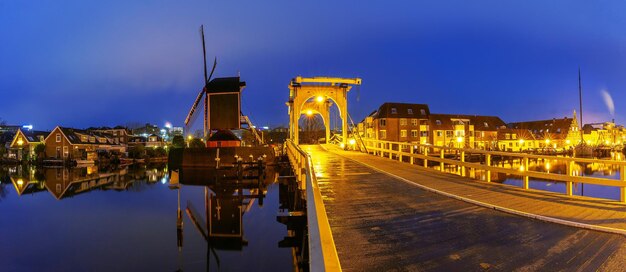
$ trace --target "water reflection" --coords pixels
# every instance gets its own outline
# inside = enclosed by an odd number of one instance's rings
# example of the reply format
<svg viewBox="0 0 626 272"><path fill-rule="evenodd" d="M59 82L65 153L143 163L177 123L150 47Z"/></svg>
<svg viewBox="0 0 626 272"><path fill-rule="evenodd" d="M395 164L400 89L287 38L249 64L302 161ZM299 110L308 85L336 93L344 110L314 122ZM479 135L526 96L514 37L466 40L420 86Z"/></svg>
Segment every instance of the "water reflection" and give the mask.
<svg viewBox="0 0 626 272"><path fill-rule="evenodd" d="M155 165L148 169L141 167L128 167L110 169L93 166L74 168L36 168L32 166L26 166L20 165L7 168L0 169L0 181L10 181L19 196L34 194L46 191L50 193L58 200L89 192L95 190L118 190L116 191L128 190L135 181L142 180L146 180L149 182L154 182L161 179L167 179L167 168L163 165ZM2 190L7 190L3 186ZM2 195L6 196L6 192Z"/></svg>

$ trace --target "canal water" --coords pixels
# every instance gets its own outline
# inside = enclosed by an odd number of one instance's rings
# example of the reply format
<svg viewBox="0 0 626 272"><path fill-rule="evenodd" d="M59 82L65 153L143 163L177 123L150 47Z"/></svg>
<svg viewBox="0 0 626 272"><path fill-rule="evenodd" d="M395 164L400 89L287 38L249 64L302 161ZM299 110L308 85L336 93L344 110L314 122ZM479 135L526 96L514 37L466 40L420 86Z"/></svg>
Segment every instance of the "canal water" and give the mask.
<svg viewBox="0 0 626 272"><path fill-rule="evenodd" d="M195 179L187 184L183 179L172 185L166 166L130 167L113 170L94 167L67 169L38 169L23 167L0 168L0 271L268 271L293 271L292 248L281 248L277 245L287 234L287 227L276 220L279 209L279 187L273 175L261 182L234 186L229 182L219 183ZM205 240L205 235L209 230L216 239Z"/></svg>

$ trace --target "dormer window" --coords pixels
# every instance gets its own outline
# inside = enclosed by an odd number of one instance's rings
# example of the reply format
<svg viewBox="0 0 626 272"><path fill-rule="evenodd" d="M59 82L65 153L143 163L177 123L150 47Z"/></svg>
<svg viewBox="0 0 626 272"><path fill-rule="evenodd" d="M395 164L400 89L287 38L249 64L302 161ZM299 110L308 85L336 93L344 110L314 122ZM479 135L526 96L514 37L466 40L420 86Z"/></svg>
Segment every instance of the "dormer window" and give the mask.
<svg viewBox="0 0 626 272"><path fill-rule="evenodd" d="M489 126L487 122L484 122L484 127L486 128L490 127Z"/></svg>
<svg viewBox="0 0 626 272"><path fill-rule="evenodd" d="M397 114L397 109L395 108L391 108L391 114Z"/></svg>
<svg viewBox="0 0 626 272"><path fill-rule="evenodd" d="M408 114L412 115L413 114L413 110L410 108L406 111L408 111Z"/></svg>
<svg viewBox="0 0 626 272"><path fill-rule="evenodd" d="M420 109L421 116L422 115L426 115L426 113L425 109Z"/></svg>
<svg viewBox="0 0 626 272"><path fill-rule="evenodd" d="M441 123L442 125L441 120L437 120L435 121L436 125L441 125Z"/></svg>

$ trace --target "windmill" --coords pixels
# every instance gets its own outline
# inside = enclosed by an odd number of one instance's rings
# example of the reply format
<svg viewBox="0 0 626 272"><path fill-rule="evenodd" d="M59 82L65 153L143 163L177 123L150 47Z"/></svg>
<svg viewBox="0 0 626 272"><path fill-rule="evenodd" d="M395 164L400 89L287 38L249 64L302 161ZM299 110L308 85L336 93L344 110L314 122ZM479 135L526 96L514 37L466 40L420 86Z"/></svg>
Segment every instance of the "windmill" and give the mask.
<svg viewBox="0 0 626 272"><path fill-rule="evenodd" d="M203 97L204 97L204 120L203 125L204 137L206 138L210 131L207 120L209 119L208 113L209 103L207 92L207 87L212 77L216 67L217 63L216 56L214 59L213 67L212 67L210 75L207 76L206 51L203 25L201 25L200 30L202 40L204 79L203 89L200 91L187 116L184 123L185 125L185 129L187 130L191 127L192 123L192 118L197 108Z"/></svg>
<svg viewBox="0 0 626 272"><path fill-rule="evenodd" d="M185 120L185 128L187 132L193 123L195 113L204 97L204 120L203 124L204 138L207 139L213 130L224 130L240 129L242 124L246 125L250 129L256 140L256 144L264 144L263 138L258 132L248 117L241 113L241 98L240 93L246 83L241 81L239 77L229 77L212 79L217 63L216 57L214 60L213 66L209 75L207 75L206 52L203 25L200 30L202 41L204 68L204 87L199 93L190 110Z"/></svg>

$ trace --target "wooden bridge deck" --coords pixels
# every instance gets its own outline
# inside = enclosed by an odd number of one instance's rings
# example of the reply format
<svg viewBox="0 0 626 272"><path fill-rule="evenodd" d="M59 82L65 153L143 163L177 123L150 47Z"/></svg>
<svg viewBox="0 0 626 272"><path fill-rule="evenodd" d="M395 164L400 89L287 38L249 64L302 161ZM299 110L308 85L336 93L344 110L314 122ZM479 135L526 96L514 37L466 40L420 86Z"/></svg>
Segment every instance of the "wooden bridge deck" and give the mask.
<svg viewBox="0 0 626 272"><path fill-rule="evenodd" d="M424 184L441 183L438 188L452 192L454 188L461 187L457 193L466 196L481 196L487 199L505 199L515 197L510 203L516 206L526 205L522 198L534 203L535 211L542 212L549 210L542 203L568 202L568 207L586 211L581 217L600 222L593 210L596 205L610 205L615 216L624 211L624 206L588 201L584 199L557 199L558 195L527 194L524 191L473 182L455 176L437 173L414 166L364 154L335 150L327 151L319 146L302 146L311 155L333 233L342 267L347 271L416 270L457 271L478 271L482 270L503 271L569 270L574 271L599 270L618 271L626 267L626 236L601 232L555 224L513 215L471 204L422 189L410 182ZM618 228L626 217L622 217L621 222L617 217L602 223ZM394 176L380 172L362 163L375 166L379 170L392 172ZM561 212L575 216L577 211L568 209Z"/></svg>

